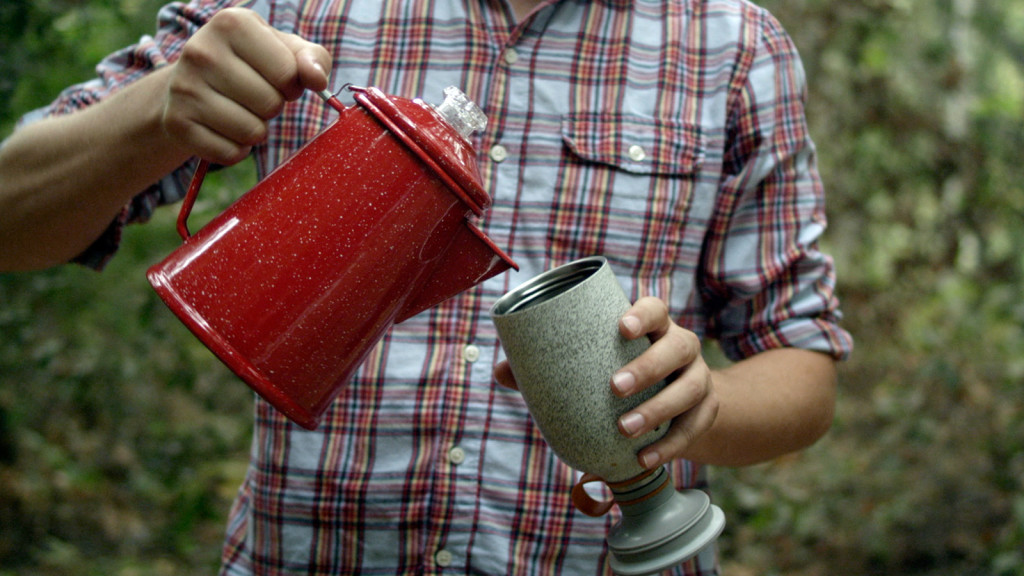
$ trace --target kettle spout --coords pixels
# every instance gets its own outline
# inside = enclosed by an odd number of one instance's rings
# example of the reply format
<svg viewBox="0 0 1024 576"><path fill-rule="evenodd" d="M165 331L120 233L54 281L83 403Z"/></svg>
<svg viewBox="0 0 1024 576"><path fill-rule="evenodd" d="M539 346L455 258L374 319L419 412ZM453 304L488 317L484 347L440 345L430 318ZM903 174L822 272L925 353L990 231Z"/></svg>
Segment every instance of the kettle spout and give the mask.
<svg viewBox="0 0 1024 576"><path fill-rule="evenodd" d="M518 265L478 228L467 221L459 229L448 250L436 267L435 271L425 282L419 292L407 301L396 317L395 323L401 322L511 268L518 271Z"/></svg>

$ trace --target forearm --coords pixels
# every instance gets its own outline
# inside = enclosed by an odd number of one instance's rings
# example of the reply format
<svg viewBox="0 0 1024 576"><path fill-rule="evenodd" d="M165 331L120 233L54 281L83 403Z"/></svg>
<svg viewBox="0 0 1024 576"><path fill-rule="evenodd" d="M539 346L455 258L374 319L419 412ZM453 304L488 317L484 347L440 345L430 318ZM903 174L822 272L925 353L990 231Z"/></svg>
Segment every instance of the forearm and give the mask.
<svg viewBox="0 0 1024 576"><path fill-rule="evenodd" d="M38 269L63 263L77 255L96 239L131 198L187 160L188 154L164 134L160 121L169 70L161 70L125 88L104 101L74 114L46 119L17 131L0 150L0 271Z"/></svg>
<svg viewBox="0 0 1024 576"><path fill-rule="evenodd" d="M686 452L686 457L697 462L725 466L742 466L760 463L810 446L828 431L833 421L836 393L836 364L829 356L815 352L788 348L768 351L711 373L719 404L718 414L711 429L695 441Z"/></svg>

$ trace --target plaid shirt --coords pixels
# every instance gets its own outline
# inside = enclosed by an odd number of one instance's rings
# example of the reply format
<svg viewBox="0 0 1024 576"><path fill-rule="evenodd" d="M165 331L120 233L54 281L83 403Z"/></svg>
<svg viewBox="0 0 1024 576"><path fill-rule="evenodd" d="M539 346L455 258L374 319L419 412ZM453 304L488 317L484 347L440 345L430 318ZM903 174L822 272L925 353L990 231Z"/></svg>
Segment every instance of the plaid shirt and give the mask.
<svg viewBox="0 0 1024 576"><path fill-rule="evenodd" d="M495 202L480 226L521 265L522 272L503 274L394 328L373 352L314 432L299 429L258 399L249 473L231 512L223 568L225 574L607 574L605 537L616 515L593 519L574 511L568 495L579 475L556 459L535 429L518 394L495 385L490 372L502 354L487 312L494 300L514 286L555 265L584 256L605 255L632 299L651 294L668 302L674 319L704 337L718 339L733 359L785 345L816 350L841 358L850 352L850 337L839 327L831 260L816 249L825 225L823 197L803 114L804 76L794 46L770 14L741 0L551 0L518 24L498 0L256 0L246 3L278 28L323 44L335 56L334 89L346 83L379 87L387 93L439 102L444 86L458 85L490 115L489 126L475 137L485 184ZM187 37L229 1L199 0L162 10L159 33L103 61L99 79L71 89L38 116L78 109L176 57ZM269 141L254 152L262 175L324 127L334 113L313 96L292 104L275 120ZM98 266L113 252L123 222L145 219L154 206L179 199L192 170L186 166L139 196L82 261ZM679 487L704 487L703 472L682 460L670 468ZM713 549L674 573L709 574L717 572Z"/></svg>

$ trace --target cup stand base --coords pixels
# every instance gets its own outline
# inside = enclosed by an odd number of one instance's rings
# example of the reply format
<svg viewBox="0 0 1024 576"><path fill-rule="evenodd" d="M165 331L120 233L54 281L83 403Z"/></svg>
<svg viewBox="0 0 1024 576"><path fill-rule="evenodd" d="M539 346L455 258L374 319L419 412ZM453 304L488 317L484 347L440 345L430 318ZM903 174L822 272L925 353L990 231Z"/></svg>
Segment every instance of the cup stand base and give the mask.
<svg viewBox="0 0 1024 576"><path fill-rule="evenodd" d="M620 576L638 576L657 573L665 569L678 565L695 556L716 539L724 529L725 515L718 506L711 504L709 496L702 491L692 489L676 491L671 488L667 472L663 470L652 489L646 481L639 489L613 490L623 515L621 521L612 528L607 540L611 554L609 559L612 570Z"/></svg>

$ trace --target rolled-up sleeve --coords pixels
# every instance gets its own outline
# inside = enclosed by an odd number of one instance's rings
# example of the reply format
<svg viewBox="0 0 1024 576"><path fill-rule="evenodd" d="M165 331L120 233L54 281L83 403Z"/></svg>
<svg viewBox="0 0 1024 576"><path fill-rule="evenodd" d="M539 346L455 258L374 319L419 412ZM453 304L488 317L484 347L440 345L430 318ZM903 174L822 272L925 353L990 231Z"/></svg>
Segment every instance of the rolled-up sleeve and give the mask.
<svg viewBox="0 0 1024 576"><path fill-rule="evenodd" d="M826 228L824 194L805 117L806 88L803 68L791 39L767 12L744 74L737 77L731 101L730 136L720 194L704 249L701 297L712 314L708 328L730 358L739 359L772 348L795 347L822 352L841 360L852 351L852 337L838 325L841 317L836 291L834 261L819 249L819 240Z"/></svg>
<svg viewBox="0 0 1024 576"><path fill-rule="evenodd" d="M30 112L19 120L17 128L48 117L69 114L101 101L137 80L177 59L186 40L218 10L233 2L221 0L169 4L160 10L157 17L158 27L155 35L142 36L137 43L109 55L96 66L96 76L90 80L68 87L49 105ZM115 217L102 235L73 261L100 270L119 247L122 228L129 223L148 221L156 207L177 201L183 197L196 163L193 159L136 195Z"/></svg>

